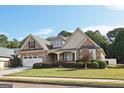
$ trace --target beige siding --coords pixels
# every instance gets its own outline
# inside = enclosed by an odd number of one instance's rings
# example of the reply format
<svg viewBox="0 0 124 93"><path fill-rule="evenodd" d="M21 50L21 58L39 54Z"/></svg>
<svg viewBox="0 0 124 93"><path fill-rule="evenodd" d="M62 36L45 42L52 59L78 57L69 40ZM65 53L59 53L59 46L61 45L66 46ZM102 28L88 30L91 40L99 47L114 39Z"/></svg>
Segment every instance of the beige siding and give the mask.
<svg viewBox="0 0 124 93"><path fill-rule="evenodd" d="M29 49L29 41L34 41L34 40L31 36L28 41L25 45L23 49L24 50L25 49ZM41 48L40 44L35 40L35 49L37 49Z"/></svg>
<svg viewBox="0 0 124 93"><path fill-rule="evenodd" d="M73 48L77 48L80 43L85 39L85 35L80 31L76 30L78 31L74 31L76 32L71 36L69 42L68 40L64 47L64 49Z"/></svg>
<svg viewBox="0 0 124 93"><path fill-rule="evenodd" d="M96 59L105 59L105 56L100 49L97 49L96 52Z"/></svg>

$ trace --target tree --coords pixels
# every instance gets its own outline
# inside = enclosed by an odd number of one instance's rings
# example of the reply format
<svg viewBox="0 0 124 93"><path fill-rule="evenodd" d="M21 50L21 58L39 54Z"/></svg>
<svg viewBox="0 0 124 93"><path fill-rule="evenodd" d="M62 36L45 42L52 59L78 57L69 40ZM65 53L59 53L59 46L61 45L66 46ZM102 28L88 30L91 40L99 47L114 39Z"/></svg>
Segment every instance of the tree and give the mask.
<svg viewBox="0 0 124 93"><path fill-rule="evenodd" d="M8 41L8 39L6 35L2 34L0 36L0 47L7 47Z"/></svg>
<svg viewBox="0 0 124 93"><path fill-rule="evenodd" d="M84 33L89 37L97 44L102 48L103 48L108 58L110 56L108 46L109 48L109 42L107 38L101 34L99 30L93 31L89 30L86 32Z"/></svg>
<svg viewBox="0 0 124 93"><path fill-rule="evenodd" d="M112 57L117 58L119 60L120 58L120 60L123 59L124 59L123 54L124 56L124 51L123 53L124 49L124 28L117 28L115 29L114 29L108 32L107 35L108 38L110 42L109 52L111 56Z"/></svg>
<svg viewBox="0 0 124 93"><path fill-rule="evenodd" d="M85 48L85 49L80 50L80 52L79 56L80 54L79 58L81 59L85 66L85 70L87 67L87 65L91 58L91 52L90 54L89 49Z"/></svg>
<svg viewBox="0 0 124 93"><path fill-rule="evenodd" d="M46 40L51 41L56 37L53 36L51 36L46 39Z"/></svg>
<svg viewBox="0 0 124 93"><path fill-rule="evenodd" d="M13 59L10 59L10 67L16 67L21 66L21 61L19 57L18 59L18 56L13 55Z"/></svg>
<svg viewBox="0 0 124 93"><path fill-rule="evenodd" d="M9 41L8 45L6 46L9 48L17 48L21 47L21 46L20 42L16 39L13 39L13 41Z"/></svg>
<svg viewBox="0 0 124 93"><path fill-rule="evenodd" d="M122 29L118 28L119 29L115 29L108 33L111 34L109 33L114 33L113 37L114 38L115 38L113 42L112 40L111 47L111 53L112 57L119 59L124 59L124 27L123 29L121 28ZM114 32L114 31L115 31L116 32Z"/></svg>
<svg viewBox="0 0 124 93"><path fill-rule="evenodd" d="M107 35L108 39L112 42L114 42L114 41L118 35L118 34L120 31L124 31L124 28L115 28L117 29L113 29L113 30L108 32Z"/></svg>
<svg viewBox="0 0 124 93"><path fill-rule="evenodd" d="M57 35L61 35L65 37L71 36L73 34L71 32L63 31L62 31Z"/></svg>

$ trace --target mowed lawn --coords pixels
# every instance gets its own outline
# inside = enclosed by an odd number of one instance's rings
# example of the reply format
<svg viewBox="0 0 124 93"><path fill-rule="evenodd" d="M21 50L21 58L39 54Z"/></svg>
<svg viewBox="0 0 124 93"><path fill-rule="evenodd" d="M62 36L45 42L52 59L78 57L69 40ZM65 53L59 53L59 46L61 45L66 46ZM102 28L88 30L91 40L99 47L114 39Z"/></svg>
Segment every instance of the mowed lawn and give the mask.
<svg viewBox="0 0 124 93"><path fill-rule="evenodd" d="M118 68L120 69L115 68L99 69L85 69L87 70L83 69L79 69L67 68L44 68L42 69L33 69L20 72L12 74L9 75L12 76L23 76L38 77L68 77L83 78L93 78L108 79L124 79L124 68Z"/></svg>

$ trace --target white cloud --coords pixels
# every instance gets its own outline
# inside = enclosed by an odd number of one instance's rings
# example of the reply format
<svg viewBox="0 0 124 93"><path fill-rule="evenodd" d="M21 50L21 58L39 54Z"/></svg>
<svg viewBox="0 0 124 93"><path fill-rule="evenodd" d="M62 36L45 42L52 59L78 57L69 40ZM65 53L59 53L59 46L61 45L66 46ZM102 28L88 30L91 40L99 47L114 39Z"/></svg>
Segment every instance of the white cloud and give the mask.
<svg viewBox="0 0 124 93"><path fill-rule="evenodd" d="M106 35L107 32L112 30L116 28L122 28L123 27L124 29L124 25L114 25L116 26L112 25L114 26L104 25L97 25L95 26L91 25L93 26L88 26L81 28L80 29L85 32L89 30L90 30L94 31L99 30L102 35ZM74 29L72 30L67 30L70 32L74 32L76 30Z"/></svg>
<svg viewBox="0 0 124 93"><path fill-rule="evenodd" d="M21 37L17 39L20 40L18 41L22 41L25 37Z"/></svg>
<svg viewBox="0 0 124 93"><path fill-rule="evenodd" d="M85 32L88 30L91 30L96 31L94 30L99 30L102 35L106 35L107 32L113 30L114 28L123 27L124 27L124 25L111 26L107 25L100 25L96 26L88 26L84 28L81 29Z"/></svg>
<svg viewBox="0 0 124 93"><path fill-rule="evenodd" d="M0 32L0 34L3 34L8 36L9 34L4 32Z"/></svg>
<svg viewBox="0 0 124 93"><path fill-rule="evenodd" d="M119 11L124 11L124 5L111 5L109 6L105 6L109 9Z"/></svg>
<svg viewBox="0 0 124 93"><path fill-rule="evenodd" d="M53 29L47 28L49 29L41 29L37 32L36 32L32 34L39 35L48 35L53 32Z"/></svg>

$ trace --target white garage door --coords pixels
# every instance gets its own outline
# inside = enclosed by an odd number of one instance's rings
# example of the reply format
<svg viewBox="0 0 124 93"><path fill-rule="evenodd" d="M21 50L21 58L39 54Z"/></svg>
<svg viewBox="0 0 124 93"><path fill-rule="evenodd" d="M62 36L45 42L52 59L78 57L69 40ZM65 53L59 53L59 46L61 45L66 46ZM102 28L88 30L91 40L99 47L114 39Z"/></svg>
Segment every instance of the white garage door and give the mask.
<svg viewBox="0 0 124 93"><path fill-rule="evenodd" d="M41 63L42 61L42 56L37 56L39 57L23 57L23 66L33 66L34 63Z"/></svg>

